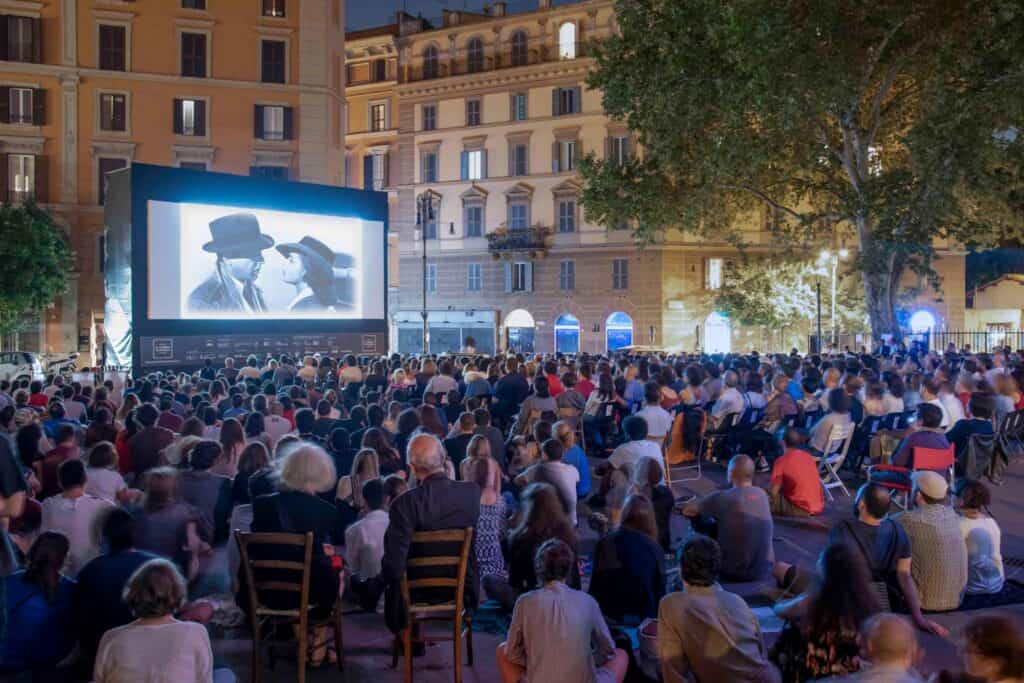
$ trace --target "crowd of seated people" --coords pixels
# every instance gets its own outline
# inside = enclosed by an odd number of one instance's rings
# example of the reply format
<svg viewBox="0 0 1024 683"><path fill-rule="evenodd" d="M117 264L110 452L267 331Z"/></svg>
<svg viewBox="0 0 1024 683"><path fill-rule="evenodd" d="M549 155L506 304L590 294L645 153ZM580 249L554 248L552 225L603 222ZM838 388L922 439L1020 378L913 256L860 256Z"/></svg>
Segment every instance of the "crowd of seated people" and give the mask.
<svg viewBox="0 0 1024 683"><path fill-rule="evenodd" d="M858 672L858 636L870 658L896 663L917 645L908 623L935 634L946 630L930 616L999 594L1006 586L999 525L988 509L992 494L983 482L960 477L951 492L945 473L915 468L915 450L952 448L960 460L976 439L997 433L1001 418L1023 409L1024 358L1007 350L989 355L895 350L878 354L778 355L440 356L257 358L206 364L194 373L96 377L90 381L0 382L0 514L4 518L0 563L6 623L0 634L0 671L63 675L67 680L142 681L162 666L179 680L226 679L231 673L214 663L205 629L214 605L203 599L219 585L246 611L251 608L234 531L313 533L310 603L313 616L329 615L340 595L367 612L383 609L386 624L396 633L405 625L400 586L418 530L474 528L465 598L470 609L489 598L512 617L512 628L497 658L505 680L621 680L636 662L617 649L622 631L656 618L663 679L803 681ZM774 561L775 518L819 515L826 509L817 460L831 449L834 428L857 429L881 419L887 427L862 436L870 477L857 493L854 514L835 525L816 567L797 567ZM728 441L728 489L677 502L664 466L681 415L703 413L711 431L746 426L746 436ZM743 599L722 589L718 582L775 582L789 599L776 606L787 627L770 650ZM327 665L340 659L324 626L310 634L309 664ZM1004 649L978 647L992 670L1013 670ZM589 521L601 536L583 564L580 539ZM676 511L690 521L690 536L680 545L670 530ZM893 482L907 489L908 510L893 515ZM676 577L665 557L677 550L682 591L670 592ZM292 595L269 597L278 608L294 607ZM883 648L886 633L902 643L899 653ZM758 470L772 472L765 488L755 484ZM709 643L718 643L722 657L708 658ZM297 559L288 548L272 559Z"/></svg>

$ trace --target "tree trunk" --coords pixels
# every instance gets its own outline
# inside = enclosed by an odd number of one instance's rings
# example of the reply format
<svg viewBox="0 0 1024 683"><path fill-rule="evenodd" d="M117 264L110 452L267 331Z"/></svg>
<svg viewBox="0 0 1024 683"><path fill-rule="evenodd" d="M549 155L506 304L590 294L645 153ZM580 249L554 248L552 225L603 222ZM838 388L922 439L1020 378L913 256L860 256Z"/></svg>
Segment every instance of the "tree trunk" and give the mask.
<svg viewBox="0 0 1024 683"><path fill-rule="evenodd" d="M876 344L881 344L884 335L889 334L892 342L898 342L902 335L896 319L895 304L899 278L894 277L896 266L894 257L889 246L876 240L872 234L870 220L866 215L860 215L855 222L861 249L862 267L862 277L866 304L873 337Z"/></svg>

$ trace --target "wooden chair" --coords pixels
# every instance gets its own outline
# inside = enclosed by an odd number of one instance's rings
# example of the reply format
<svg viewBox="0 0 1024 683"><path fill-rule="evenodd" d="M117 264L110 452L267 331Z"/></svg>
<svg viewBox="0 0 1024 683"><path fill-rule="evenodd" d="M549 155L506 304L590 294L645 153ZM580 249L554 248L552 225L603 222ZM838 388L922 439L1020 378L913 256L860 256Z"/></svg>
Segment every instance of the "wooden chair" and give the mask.
<svg viewBox="0 0 1024 683"><path fill-rule="evenodd" d="M267 641L272 653L274 631L281 625L297 625L298 634L297 666L299 683L305 682L309 628L333 625L335 629L335 644L339 671L343 671L342 628L341 599L337 600L330 615L325 619L317 621L309 618L309 593L313 539L311 531L305 534L279 533L250 533L234 531L248 587L253 634L252 683L259 683L261 669L260 652L264 631L270 626ZM252 546L283 546L302 549L303 562L267 559L254 559L249 552ZM260 600L263 591L270 591L299 594L299 606L293 609L277 609L266 606ZM273 571L274 580L261 580L258 574ZM282 579L289 573L295 577L291 580Z"/></svg>
<svg viewBox="0 0 1024 683"><path fill-rule="evenodd" d="M473 666L473 656L471 616L464 607L464 592L469 555L472 550L473 528L462 529L414 532L411 546L425 546L446 544L450 547L460 543L461 548L458 555L424 555L408 558L406 572L401 579L401 592L407 612L406 625L401 634L405 663L405 682L411 683L413 679L412 635L416 624L431 621L453 621L453 635L426 637L425 630L421 630L421 637L427 642L451 640L453 644L454 682L462 682L461 639L466 638L467 665ZM443 602L415 602L411 597L417 592L425 589L447 589L453 592L450 600ZM426 570L433 574L454 574L454 576L428 577L409 577L409 569ZM396 637L393 647L392 667L397 668L399 652L399 642Z"/></svg>

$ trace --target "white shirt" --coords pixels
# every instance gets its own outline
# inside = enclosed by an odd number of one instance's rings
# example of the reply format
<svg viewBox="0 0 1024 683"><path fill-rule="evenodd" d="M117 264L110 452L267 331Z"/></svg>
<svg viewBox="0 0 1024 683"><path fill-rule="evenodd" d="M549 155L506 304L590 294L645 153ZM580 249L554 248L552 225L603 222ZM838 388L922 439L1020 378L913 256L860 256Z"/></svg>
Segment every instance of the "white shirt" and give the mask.
<svg viewBox="0 0 1024 683"><path fill-rule="evenodd" d="M199 623L174 621L170 624L143 626L135 622L109 630L101 637L94 669L95 683L211 683L213 675L213 660L210 642L205 626Z"/></svg>
<svg viewBox="0 0 1024 683"><path fill-rule="evenodd" d="M545 461L536 464L527 469L522 475L526 480L531 482L535 481L543 468L545 476L555 481L560 491L560 498L571 503L569 507L570 518L573 526L577 526L577 514L575 502L577 498L576 487L579 480L579 471L571 465L560 461L550 462Z"/></svg>
<svg viewBox="0 0 1024 683"><path fill-rule="evenodd" d="M89 494L85 494L76 498L67 498L62 495L53 496L43 501L41 531L57 531L67 536L70 546L67 575L74 577L86 563L100 554L100 534L98 526L99 517L115 506L110 502Z"/></svg>
<svg viewBox="0 0 1024 683"><path fill-rule="evenodd" d="M940 398L936 398L925 402L936 406L942 411L942 420L940 426L943 429L948 429L951 425L949 413Z"/></svg>
<svg viewBox="0 0 1024 683"><path fill-rule="evenodd" d="M46 398L52 398L57 392L62 390L63 387L52 384L45 387L42 393L48 397Z"/></svg>
<svg viewBox="0 0 1024 683"><path fill-rule="evenodd" d="M672 425L672 417L666 410L657 405L648 404L642 409L637 412L636 416L643 418L647 424L649 437L663 437L667 435L671 429Z"/></svg>
<svg viewBox="0 0 1024 683"><path fill-rule="evenodd" d="M102 499L115 503L117 493L127 488L126 483L119 471L103 468L87 468L87 481L85 489L87 493Z"/></svg>
<svg viewBox="0 0 1024 683"><path fill-rule="evenodd" d="M995 520L989 517L971 518L961 517L959 521L960 529L966 543L968 552L968 580L965 590L967 594L989 594L1001 592L1004 582L1004 566L1001 551L1001 532Z"/></svg>
<svg viewBox="0 0 1024 683"><path fill-rule="evenodd" d="M904 402L902 398L898 398L887 392L883 395L883 405L887 414L898 413L902 413L904 410Z"/></svg>
<svg viewBox="0 0 1024 683"><path fill-rule="evenodd" d="M244 366L238 370L237 377L239 379L260 379L262 373L261 373L259 369L251 366Z"/></svg>
<svg viewBox="0 0 1024 683"><path fill-rule="evenodd" d="M958 421L965 418L965 414L962 402L955 395L946 393L941 393L938 398L946 412L948 420L948 424L941 425L945 428L953 426Z"/></svg>
<svg viewBox="0 0 1024 683"><path fill-rule="evenodd" d="M652 441L644 439L644 440L626 442L616 448L608 459L610 464L619 469L627 464L633 471L640 459L645 457L655 459L664 470L662 451L658 444ZM665 484L664 474L660 483Z"/></svg>
<svg viewBox="0 0 1024 683"><path fill-rule="evenodd" d="M85 405L78 401L69 399L63 403L65 409L66 417L71 420L80 421L85 413Z"/></svg>
<svg viewBox="0 0 1024 683"><path fill-rule="evenodd" d="M349 526L345 533L345 553L347 565L351 572L359 575L364 578L373 578L381 573L381 564L384 552L384 537L389 525L389 513L384 510L371 510L361 519Z"/></svg>
<svg viewBox="0 0 1024 683"><path fill-rule="evenodd" d="M289 420L280 415L271 415L264 418L264 428L271 441L271 448L276 447L277 442L285 435L294 431Z"/></svg>
<svg viewBox="0 0 1024 683"><path fill-rule="evenodd" d="M717 426L725 416L731 414L742 414L745 407L745 403L742 395L735 387L727 387L722 392L719 398L715 402L712 411L712 416Z"/></svg>

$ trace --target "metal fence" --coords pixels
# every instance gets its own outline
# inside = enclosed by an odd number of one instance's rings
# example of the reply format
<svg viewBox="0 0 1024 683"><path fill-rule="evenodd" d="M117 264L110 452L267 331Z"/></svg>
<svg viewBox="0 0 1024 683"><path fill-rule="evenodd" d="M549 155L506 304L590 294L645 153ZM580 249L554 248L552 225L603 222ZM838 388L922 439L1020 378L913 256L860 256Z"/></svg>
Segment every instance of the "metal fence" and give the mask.
<svg viewBox="0 0 1024 683"><path fill-rule="evenodd" d="M931 349L941 351L952 345L959 351L967 349L973 352L991 352L1008 347L1014 350L1024 349L1024 330L989 329L991 330L967 331L944 330L925 333L913 337L922 337L921 341Z"/></svg>

